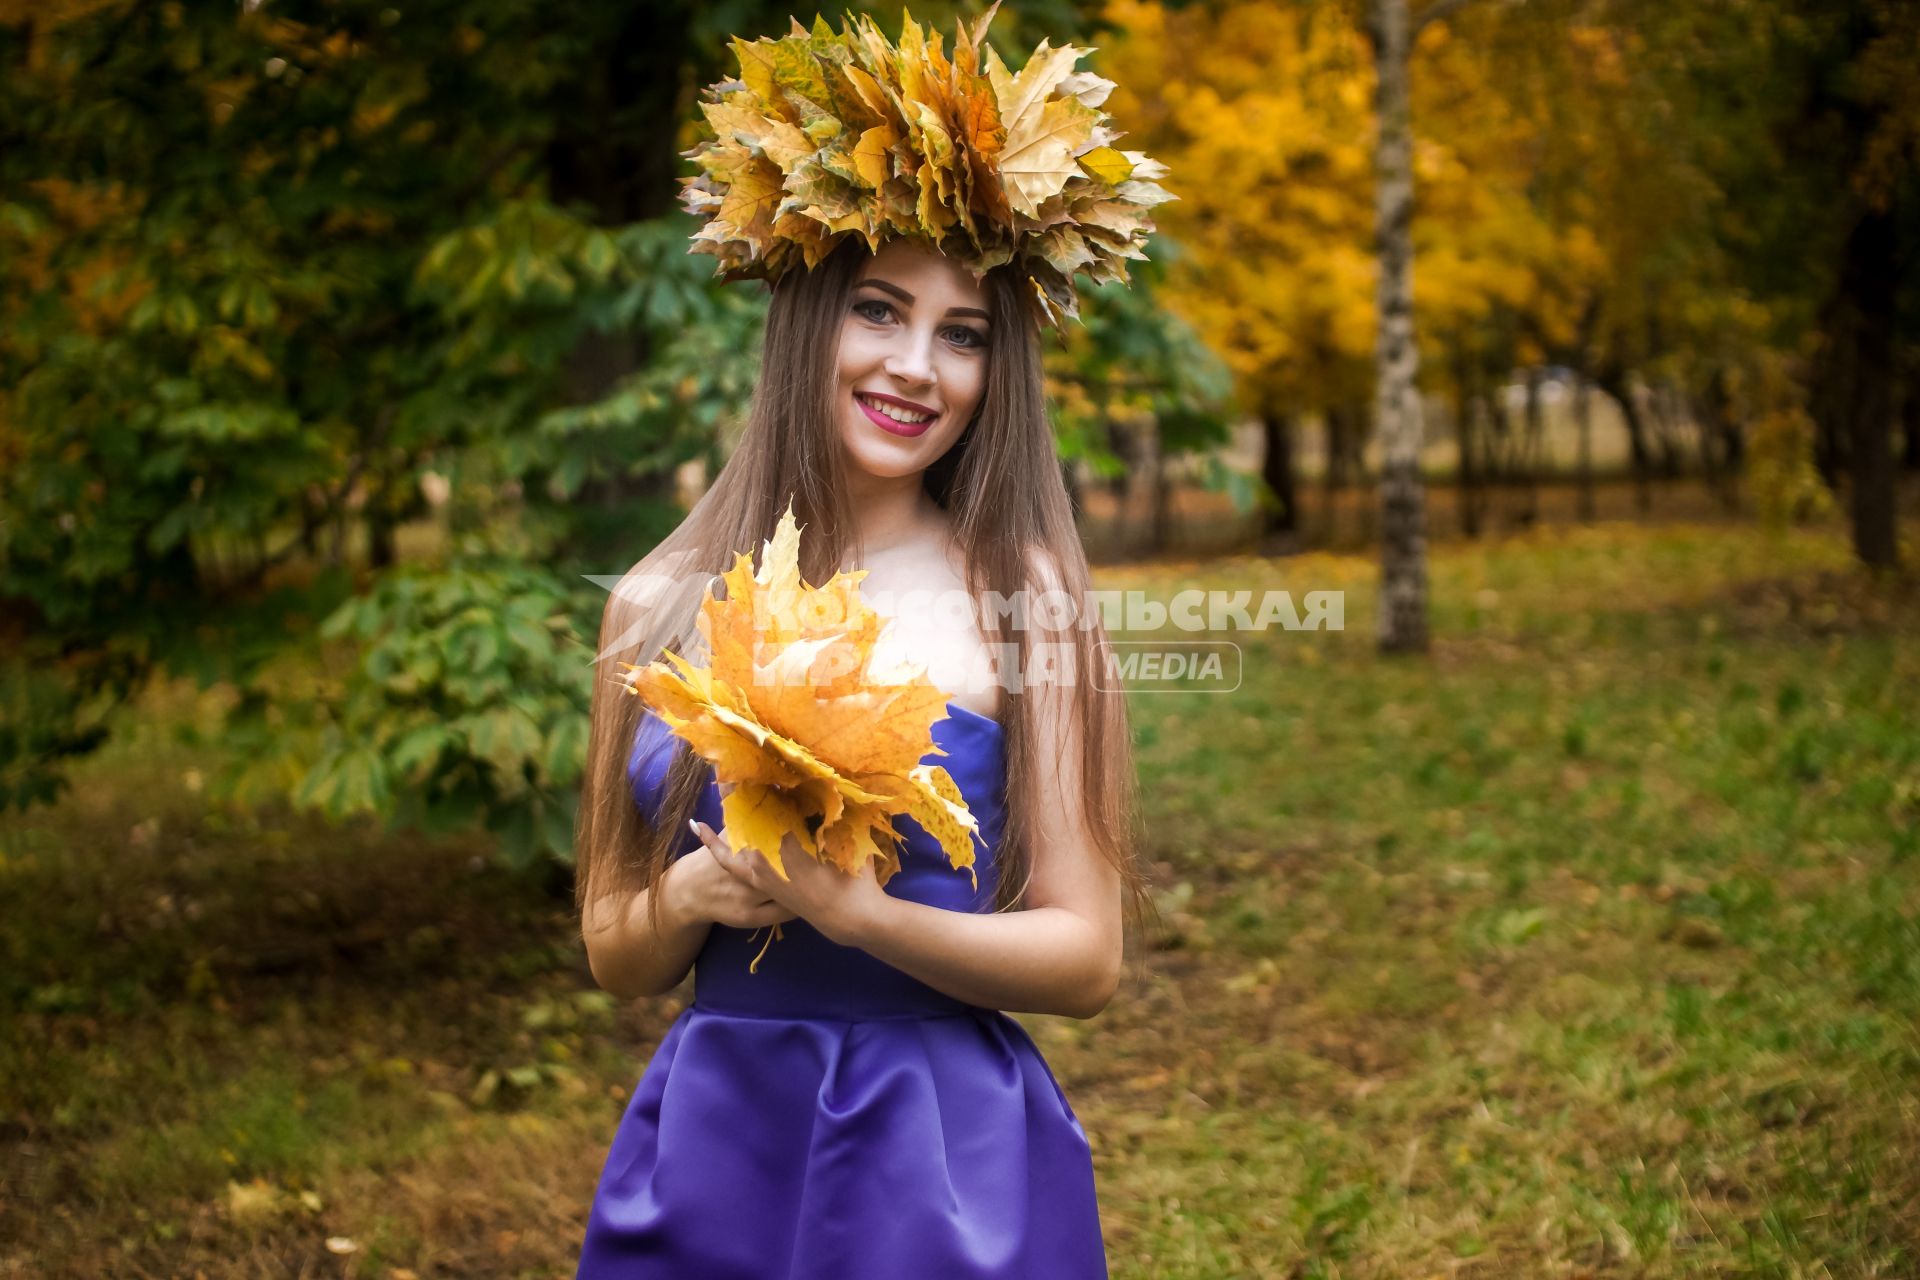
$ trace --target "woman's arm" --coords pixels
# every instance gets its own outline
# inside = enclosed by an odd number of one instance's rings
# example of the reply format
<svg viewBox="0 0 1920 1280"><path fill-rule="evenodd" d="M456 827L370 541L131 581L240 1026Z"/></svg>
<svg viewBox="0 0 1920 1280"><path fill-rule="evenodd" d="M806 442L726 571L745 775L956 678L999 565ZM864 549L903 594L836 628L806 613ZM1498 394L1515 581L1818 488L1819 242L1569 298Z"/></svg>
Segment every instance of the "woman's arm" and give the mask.
<svg viewBox="0 0 1920 1280"><path fill-rule="evenodd" d="M988 914L952 911L887 895L847 895L854 910L841 938L954 998L993 1008L1091 1018L1105 1008L1117 988L1122 970L1123 921L1120 876L1086 834L1081 776L1081 727L1071 713L1071 688L1054 684L1030 686L1025 695L1033 706L1041 766L1034 800L1039 813L1051 816L1031 854L1032 872L1024 911Z"/></svg>
<svg viewBox="0 0 1920 1280"><path fill-rule="evenodd" d="M1090 1018L1103 1011L1118 986L1122 943L1117 936L1109 939L1099 922L1071 906L1039 906L1011 913L979 914L948 910L889 896L863 925L839 941L854 945L955 999L990 1008ZM1118 879L1113 884L1118 915Z"/></svg>
<svg viewBox="0 0 1920 1280"><path fill-rule="evenodd" d="M659 929L652 926L647 908L651 887L624 900L609 898L586 912L583 927L593 978L601 988L622 999L659 996L675 988L685 976L716 923L744 929L757 929L795 919L795 913L721 869L710 857L675 857L656 883L661 893Z"/></svg>
<svg viewBox="0 0 1920 1280"><path fill-rule="evenodd" d="M608 897L591 904L584 916L583 931L592 975L598 987L624 1000L663 995L680 984L709 935L712 920L701 920L690 908L683 891L688 873L685 859L676 859L669 864L657 884L627 898ZM650 924L649 899L657 887L662 893L659 930Z"/></svg>

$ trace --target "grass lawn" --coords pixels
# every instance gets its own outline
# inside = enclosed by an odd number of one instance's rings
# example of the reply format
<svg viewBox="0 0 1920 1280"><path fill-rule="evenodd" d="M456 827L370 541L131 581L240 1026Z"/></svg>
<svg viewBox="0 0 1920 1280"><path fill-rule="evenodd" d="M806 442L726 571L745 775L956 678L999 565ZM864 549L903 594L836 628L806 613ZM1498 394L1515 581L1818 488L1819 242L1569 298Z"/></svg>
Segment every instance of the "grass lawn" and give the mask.
<svg viewBox="0 0 1920 1280"><path fill-rule="evenodd" d="M1165 923L1108 1012L1088 1022L1024 1015L1093 1139L1114 1277L1913 1277L1920 1266L1920 607L1912 581L1875 586L1851 568L1843 535L1827 529L1772 539L1737 525L1602 525L1434 549L1434 652L1384 660L1372 648L1374 569L1360 556L1231 559L1102 570L1100 587L1347 590L1344 631L1244 633L1245 681L1234 694L1140 693L1133 706ZM155 692L60 808L1 826L0 1276L570 1276L586 1208L625 1095L691 986L665 1000L621 1008L593 988L570 909L490 865L485 835L435 841L209 802L201 785L218 758L180 736L207 709L186 688Z"/></svg>

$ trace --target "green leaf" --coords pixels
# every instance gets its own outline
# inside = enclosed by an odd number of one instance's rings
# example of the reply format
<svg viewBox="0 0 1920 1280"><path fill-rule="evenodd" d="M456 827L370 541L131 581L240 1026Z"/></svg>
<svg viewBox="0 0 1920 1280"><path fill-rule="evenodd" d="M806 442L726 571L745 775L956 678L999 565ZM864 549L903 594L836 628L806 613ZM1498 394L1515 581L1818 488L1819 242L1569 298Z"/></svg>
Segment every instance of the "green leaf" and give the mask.
<svg viewBox="0 0 1920 1280"><path fill-rule="evenodd" d="M395 768L411 774L421 772L454 742L453 735L443 724L431 724L418 727L403 735L393 748L390 758Z"/></svg>
<svg viewBox="0 0 1920 1280"><path fill-rule="evenodd" d="M584 764L587 736L587 724L580 716L567 715L562 717L547 736L547 749L542 764L543 779L550 786L565 786L577 779Z"/></svg>

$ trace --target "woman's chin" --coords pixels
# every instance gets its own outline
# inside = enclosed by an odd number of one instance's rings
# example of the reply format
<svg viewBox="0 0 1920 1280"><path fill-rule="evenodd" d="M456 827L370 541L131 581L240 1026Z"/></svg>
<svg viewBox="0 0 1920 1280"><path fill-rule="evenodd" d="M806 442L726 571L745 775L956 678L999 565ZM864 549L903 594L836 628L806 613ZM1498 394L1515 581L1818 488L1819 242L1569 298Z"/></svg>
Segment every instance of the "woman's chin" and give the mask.
<svg viewBox="0 0 1920 1280"><path fill-rule="evenodd" d="M926 463L896 459L879 461L863 458L856 454L849 459L851 469L854 474L877 480L893 480L917 474L926 469Z"/></svg>
<svg viewBox="0 0 1920 1280"><path fill-rule="evenodd" d="M885 439L866 438L845 442L848 463L854 469L877 478L895 478L923 471L938 455L937 450L929 447L930 435L912 438L892 437ZM862 423L867 432L875 431L870 425Z"/></svg>

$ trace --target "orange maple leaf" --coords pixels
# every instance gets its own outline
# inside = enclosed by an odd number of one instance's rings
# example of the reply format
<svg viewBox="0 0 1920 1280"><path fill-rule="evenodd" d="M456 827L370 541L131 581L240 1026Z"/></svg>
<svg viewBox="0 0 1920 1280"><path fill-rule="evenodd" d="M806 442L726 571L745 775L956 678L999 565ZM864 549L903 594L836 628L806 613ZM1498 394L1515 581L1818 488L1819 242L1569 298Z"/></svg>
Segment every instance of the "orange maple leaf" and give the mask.
<svg viewBox="0 0 1920 1280"><path fill-rule="evenodd" d="M977 892L973 844L979 825L948 771L921 758L948 754L932 741L931 725L947 716L947 695L914 663L878 669L873 656L889 625L863 601L856 587L868 570L842 571L817 589L802 581L798 568L799 534L790 503L771 541L764 543L757 572L744 552L724 576L726 596L704 599L697 623L711 659L703 668L670 651L648 666L621 663L631 674L626 686L713 768L717 782L734 784L723 798L724 837L736 848L755 848L783 878L782 839L790 834L805 853L851 874L871 860L881 886L899 869L895 815L909 815L937 840L954 869L967 869Z"/></svg>

